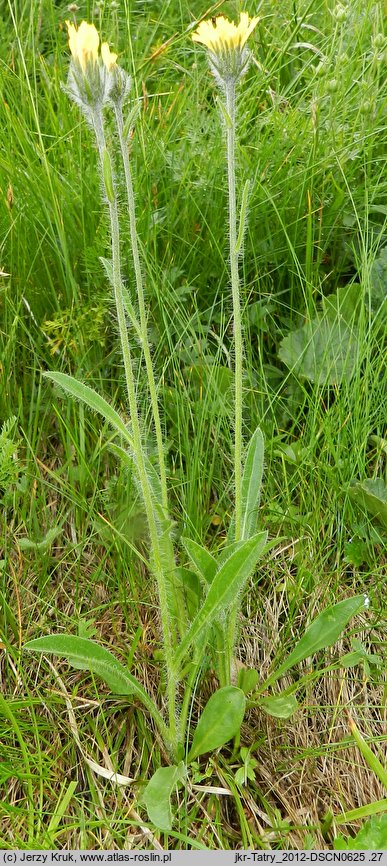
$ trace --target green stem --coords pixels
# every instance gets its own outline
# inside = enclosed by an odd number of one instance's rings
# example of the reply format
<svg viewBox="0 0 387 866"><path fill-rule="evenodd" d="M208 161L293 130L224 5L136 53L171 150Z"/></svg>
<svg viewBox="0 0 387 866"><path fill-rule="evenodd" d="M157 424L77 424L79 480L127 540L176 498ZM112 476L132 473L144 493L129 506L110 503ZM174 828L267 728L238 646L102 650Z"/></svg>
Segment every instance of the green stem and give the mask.
<svg viewBox="0 0 387 866"><path fill-rule="evenodd" d="M243 355L239 276L237 242L236 184L235 173L235 83L231 81L226 83L226 109L230 122L226 125L229 223L230 266L232 294L235 359L235 407L234 430L234 473L235 495L235 542L241 539L242 510L241 492L242 486L242 414L243 410L242 393Z"/></svg>
<svg viewBox="0 0 387 866"><path fill-rule="evenodd" d="M162 432L155 379L148 336L147 319L144 296L144 287L141 266L136 221L134 193L127 140L125 141L123 116L121 104L115 102L114 110L119 141L124 169L129 217L129 222L133 262L140 316L141 338L141 343L145 361L156 437L162 497L162 504L166 514L168 514L168 496Z"/></svg>
<svg viewBox="0 0 387 866"><path fill-rule="evenodd" d="M235 175L235 153L236 107L235 81L225 82L227 120L226 127L227 161L228 189L230 266L232 295L235 362L234 374L235 378L234 453L235 516L235 541L239 541L241 537L242 521L242 440L243 396L242 392L243 380L243 351L240 294L237 240L236 184ZM228 617L226 643L225 649L226 655L226 674L230 679L238 606L233 606Z"/></svg>
<svg viewBox="0 0 387 866"><path fill-rule="evenodd" d="M113 105L119 142L124 170L126 186L130 234L134 269L140 318L139 335L146 366L147 375L157 446L161 494L161 504L163 509L165 521L169 524L168 494L162 431L160 417L156 385L149 341L143 281L136 221L135 202L131 168L130 164L128 146L125 136L121 102L115 101ZM186 626L186 612L181 591L174 577L174 561L173 546L171 543L170 561L167 567L168 580L170 580L170 591L173 595L176 606L177 624L181 639L184 635Z"/></svg>
<svg viewBox="0 0 387 866"><path fill-rule="evenodd" d="M176 727L176 693L177 675L175 670L171 619L169 611L166 582L163 570L156 518L153 506L151 488L147 473L143 451L134 377L122 289L120 250L120 236L117 201L114 183L111 175L108 184L106 176L106 143L101 113L94 112L93 122L101 166L101 172L108 205L111 231L113 287L124 367L133 436L133 450L147 517L152 553L153 572L157 583L159 596L161 621L167 674L167 695L169 719L169 738L174 755L177 751L179 739Z"/></svg>

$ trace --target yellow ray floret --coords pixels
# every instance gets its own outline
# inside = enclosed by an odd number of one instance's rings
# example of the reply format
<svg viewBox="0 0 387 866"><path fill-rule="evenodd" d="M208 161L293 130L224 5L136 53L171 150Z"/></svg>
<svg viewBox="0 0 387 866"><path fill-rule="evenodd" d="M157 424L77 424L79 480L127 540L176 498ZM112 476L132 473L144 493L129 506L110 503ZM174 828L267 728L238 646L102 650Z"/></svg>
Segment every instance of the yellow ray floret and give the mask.
<svg viewBox="0 0 387 866"><path fill-rule="evenodd" d="M116 64L118 54L111 52L108 43L104 42L101 46L101 54L102 60L104 64L109 72Z"/></svg>
<svg viewBox="0 0 387 866"><path fill-rule="evenodd" d="M214 22L211 20L202 21L195 32L192 36L193 41L203 44L214 54L220 55L226 51L241 50L244 46L247 40L259 21L259 17L254 17L250 19L247 13L241 13L239 24L236 25L223 16L217 17Z"/></svg>
<svg viewBox="0 0 387 866"><path fill-rule="evenodd" d="M72 56L74 60L78 61L81 67L84 71L88 62L96 63L98 59L99 40L99 36L95 26L84 21L82 21L78 29L70 22L66 20L69 38L69 45Z"/></svg>

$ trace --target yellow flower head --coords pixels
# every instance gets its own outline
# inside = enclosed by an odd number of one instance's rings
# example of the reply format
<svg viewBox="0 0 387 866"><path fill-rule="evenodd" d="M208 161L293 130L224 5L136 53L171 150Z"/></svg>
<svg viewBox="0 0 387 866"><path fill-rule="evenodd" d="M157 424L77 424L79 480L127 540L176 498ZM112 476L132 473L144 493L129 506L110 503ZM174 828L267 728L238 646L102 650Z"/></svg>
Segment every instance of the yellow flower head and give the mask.
<svg viewBox="0 0 387 866"><path fill-rule="evenodd" d="M67 20L67 25L72 61L69 68L67 90L70 96L90 118L90 111L100 110L107 103L122 104L130 90L131 78L123 69L117 65L117 54L111 51L107 42L103 42L100 47L100 38L96 27L83 20L78 28Z"/></svg>
<svg viewBox="0 0 387 866"><path fill-rule="evenodd" d="M73 59L79 63L84 72L88 63L94 64L98 61L99 35L94 25L82 21L78 29L70 22L66 20L69 38L69 46Z"/></svg>
<svg viewBox="0 0 387 866"><path fill-rule="evenodd" d="M102 60L107 70L110 71L116 64L118 54L110 51L110 46L106 42L101 44L101 54Z"/></svg>
<svg viewBox="0 0 387 866"><path fill-rule="evenodd" d="M257 17L250 19L247 13L241 13L240 18L240 23L236 25L223 16L216 17L215 22L211 20L203 21L199 24L197 31L192 36L193 41L204 44L213 54L217 55L236 50L241 50L260 19Z"/></svg>
<svg viewBox="0 0 387 866"><path fill-rule="evenodd" d="M192 36L193 41L203 44L208 50L210 66L219 83L224 86L228 82L235 84L245 72L248 66L250 54L246 44L247 40L259 21L258 17L250 18L246 12L240 14L240 24L236 25L222 15L213 20L202 21Z"/></svg>

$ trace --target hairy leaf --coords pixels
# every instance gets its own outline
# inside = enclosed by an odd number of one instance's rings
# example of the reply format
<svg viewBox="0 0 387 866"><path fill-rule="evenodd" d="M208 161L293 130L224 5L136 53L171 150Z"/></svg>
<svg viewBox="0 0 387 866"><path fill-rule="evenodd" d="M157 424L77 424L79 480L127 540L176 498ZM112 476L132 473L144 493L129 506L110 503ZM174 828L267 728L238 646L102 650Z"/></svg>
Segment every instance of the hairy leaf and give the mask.
<svg viewBox="0 0 387 866"><path fill-rule="evenodd" d="M240 729L245 711L246 699L243 691L233 686L226 686L215 692L208 701L201 715L194 734L192 745L187 758L189 763L200 755L214 750L222 746L236 735Z"/></svg>

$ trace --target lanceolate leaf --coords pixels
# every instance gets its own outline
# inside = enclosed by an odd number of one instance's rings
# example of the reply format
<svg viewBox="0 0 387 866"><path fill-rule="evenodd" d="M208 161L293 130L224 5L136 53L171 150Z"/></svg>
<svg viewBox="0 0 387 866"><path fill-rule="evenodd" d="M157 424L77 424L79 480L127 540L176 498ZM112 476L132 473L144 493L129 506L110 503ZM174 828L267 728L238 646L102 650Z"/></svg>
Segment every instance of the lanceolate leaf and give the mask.
<svg viewBox="0 0 387 866"><path fill-rule="evenodd" d="M226 686L216 691L210 698L205 707L197 725L194 735L192 745L187 758L188 763L192 761L200 755L217 749L234 737L239 732L245 712L246 699L243 691L233 686Z"/></svg>
<svg viewBox="0 0 387 866"><path fill-rule="evenodd" d="M24 645L24 649L41 653L50 654L67 659L71 665L79 669L88 670L101 677L115 695L134 695L144 704L159 726L164 730L165 724L161 716L153 702L137 679L131 675L127 668L119 662L111 652L93 641L86 638L63 634L59 635L49 635L29 641Z"/></svg>
<svg viewBox="0 0 387 866"><path fill-rule="evenodd" d="M189 647L206 626L211 625L219 614L228 608L234 601L254 569L257 562L265 547L267 539L267 532L262 532L244 542L227 560L220 568L214 578L202 607L194 619L188 632L178 648L178 662L182 660Z"/></svg>
<svg viewBox="0 0 387 866"><path fill-rule="evenodd" d="M261 429L257 427L250 440L243 471L242 486L242 517L241 536L242 540L250 538L255 534L257 523L257 514L259 506L264 463L264 441ZM235 523L232 519L228 535L229 542L234 539L235 529Z"/></svg>
<svg viewBox="0 0 387 866"><path fill-rule="evenodd" d="M124 422L114 408L101 396L96 391L73 377L63 373L57 372L46 372L43 375L61 387L67 393L76 399L81 401L94 411L103 416L106 421L132 446L132 439Z"/></svg>
<svg viewBox="0 0 387 866"><path fill-rule="evenodd" d="M336 642L344 628L352 617L368 606L368 601L364 595L351 597L326 608L311 624L294 649L276 671L273 672L263 685L263 689L276 680L292 667L321 650L330 646Z"/></svg>
<svg viewBox="0 0 387 866"><path fill-rule="evenodd" d="M264 456L264 441L261 429L257 427L250 441L243 472L242 491L242 503L243 515L241 533L243 539L250 538L255 532L257 520L257 510L259 506L263 472Z"/></svg>
<svg viewBox="0 0 387 866"><path fill-rule="evenodd" d="M217 562L210 552L193 540L188 538L183 537L181 540L192 562L205 582L211 584L217 569Z"/></svg>

